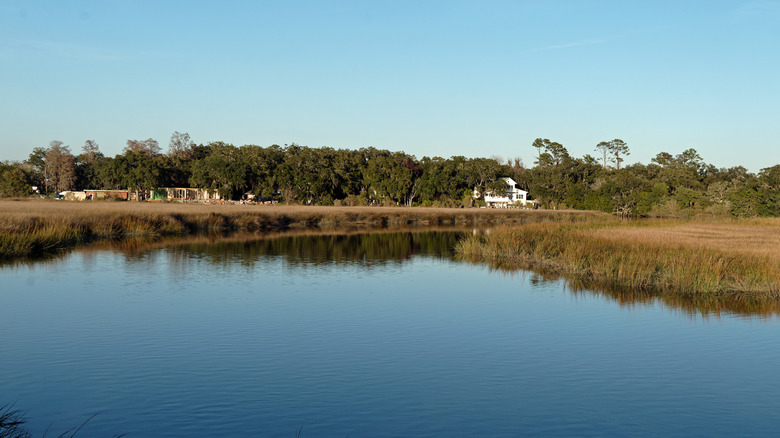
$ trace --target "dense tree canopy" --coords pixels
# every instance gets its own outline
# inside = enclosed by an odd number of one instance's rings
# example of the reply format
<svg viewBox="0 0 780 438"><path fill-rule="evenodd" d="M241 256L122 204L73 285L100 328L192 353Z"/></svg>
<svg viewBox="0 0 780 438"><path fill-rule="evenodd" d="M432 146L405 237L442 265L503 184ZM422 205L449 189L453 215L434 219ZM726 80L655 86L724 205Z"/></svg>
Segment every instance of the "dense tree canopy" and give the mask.
<svg viewBox="0 0 780 438"><path fill-rule="evenodd" d="M501 177L510 176L544 208L591 209L624 214L681 216L697 214L747 216L780 216L780 164L762 169L757 175L742 167L720 168L707 164L695 149L688 149L678 153L660 152L647 164L623 165L630 152L627 143L619 139L601 142L595 146L600 156L572 157L563 144L539 137L526 150L536 149L534 167L526 168L519 157L505 162L497 158L423 157L369 147L355 150L307 147L295 144L265 147L254 145L236 146L221 142L194 144L187 133L174 132L170 139L167 153L163 153L156 139L128 140L123 153L113 157L104 156L94 140L87 140L78 156L72 154L69 147L58 141L34 149L24 163L0 163L0 197L30 196L32 186L38 186L45 194L72 189L124 189L143 193L161 187L201 187L217 192L224 198L235 199L253 196L290 203L333 205L380 205L475 206L480 203L478 195L505 190Z"/></svg>

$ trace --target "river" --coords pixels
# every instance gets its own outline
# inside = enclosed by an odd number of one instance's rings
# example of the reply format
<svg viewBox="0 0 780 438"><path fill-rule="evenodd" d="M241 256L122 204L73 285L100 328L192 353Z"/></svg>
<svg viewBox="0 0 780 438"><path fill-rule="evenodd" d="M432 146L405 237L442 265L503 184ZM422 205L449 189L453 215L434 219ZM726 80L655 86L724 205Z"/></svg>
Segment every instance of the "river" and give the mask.
<svg viewBox="0 0 780 438"><path fill-rule="evenodd" d="M780 324L775 313L711 312L650 299L631 301L600 293L573 290L564 280L547 279L528 271L507 272L455 260L452 251L458 232L400 232L347 235L297 235L274 238L203 239L185 243L79 250L54 259L0 267L0 402L25 411L34 436L57 435L96 414L78 436L182 437L201 436L332 436L336 437L419 436L771 436L780 428Z"/></svg>

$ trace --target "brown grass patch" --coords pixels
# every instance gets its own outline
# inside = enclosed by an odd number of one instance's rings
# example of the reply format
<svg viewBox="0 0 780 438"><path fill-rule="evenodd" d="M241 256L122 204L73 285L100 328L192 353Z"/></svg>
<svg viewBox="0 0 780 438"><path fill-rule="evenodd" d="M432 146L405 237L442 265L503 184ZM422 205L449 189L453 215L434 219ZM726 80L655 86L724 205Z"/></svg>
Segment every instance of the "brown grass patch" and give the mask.
<svg viewBox="0 0 780 438"><path fill-rule="evenodd" d="M769 262L780 263L780 218L754 220L714 222L689 222L657 223L651 226L621 227L602 229L592 231L593 237L614 242L632 242L637 245L650 245L668 248L695 248L718 251L728 254L741 254L751 256L765 257Z"/></svg>

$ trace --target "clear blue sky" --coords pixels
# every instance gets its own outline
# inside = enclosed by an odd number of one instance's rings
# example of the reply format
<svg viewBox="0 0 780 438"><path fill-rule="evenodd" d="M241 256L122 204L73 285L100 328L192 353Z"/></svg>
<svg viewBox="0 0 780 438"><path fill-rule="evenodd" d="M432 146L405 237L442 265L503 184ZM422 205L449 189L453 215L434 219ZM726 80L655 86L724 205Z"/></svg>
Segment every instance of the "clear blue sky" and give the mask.
<svg viewBox="0 0 780 438"><path fill-rule="evenodd" d="M23 160L35 148L57 138L79 153L86 139L95 139L107 156L120 153L127 139L156 138L165 150L172 131L188 132L197 144L219 140L239 145L301 144L314 147L357 148L369 146L405 151L416 156L480 156L521 157L529 167L533 162L532 141L539 136L563 143L573 156L593 155L596 143L620 137L632 150L627 162L647 162L661 150L675 154L692 147L717 167L743 165L753 172L780 162L780 1L423 1L136 1L132 0L52 1L0 1L0 160Z"/></svg>

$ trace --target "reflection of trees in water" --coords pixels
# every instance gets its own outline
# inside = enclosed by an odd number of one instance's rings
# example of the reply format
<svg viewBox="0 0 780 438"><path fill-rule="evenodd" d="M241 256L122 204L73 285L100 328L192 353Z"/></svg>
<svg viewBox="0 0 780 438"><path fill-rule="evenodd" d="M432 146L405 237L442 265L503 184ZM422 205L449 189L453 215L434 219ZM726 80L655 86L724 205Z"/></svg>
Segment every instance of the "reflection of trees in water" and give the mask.
<svg viewBox="0 0 780 438"><path fill-rule="evenodd" d="M238 264L248 267L267 256L281 256L291 265L351 264L370 265L383 264L405 260L415 255L422 255L436 257L452 257L454 247L460 234L453 232L397 232L393 233L310 235L298 235L284 236L268 239L245 241L200 242L171 247L166 250L172 264L186 263L186 259L194 257L215 265Z"/></svg>
<svg viewBox="0 0 780 438"><path fill-rule="evenodd" d="M706 317L727 314L764 318L774 318L780 316L780 301L770 297L759 297L748 294L722 294L702 295L667 292L640 291L627 289L589 279L573 276L564 275L536 266L501 263L489 264L491 270L508 275L530 275L529 283L533 285L544 285L565 279L567 288L574 296L602 296L614 301L623 307L662 304L671 309L677 310L692 318L698 316ZM484 265L487 263L465 260L471 264Z"/></svg>
<svg viewBox="0 0 780 438"><path fill-rule="evenodd" d="M143 270L152 265L165 263L170 271L185 275L195 258L214 266L240 266L250 268L269 256L283 257L289 265L301 266L333 264L371 266L399 263L416 255L453 259L456 242L468 231L461 229L426 231L405 229L392 231L362 230L351 232L292 232L272 234L200 235L182 239L154 241L142 240L92 246L94 250L109 249L121 251L129 268ZM572 294L579 296L593 295L606 297L626 307L659 303L690 316L716 316L727 313L756 317L776 317L780 315L780 302L773 299L744 295L723 295L707 296L627 290L589 280L550 272L538 266L525 266L493 264L490 269L510 275L528 275L530 285L542 285L565 279ZM33 262L18 260L5 266L52 264L63 259L39 260ZM87 261L90 256L89 250L85 250Z"/></svg>

